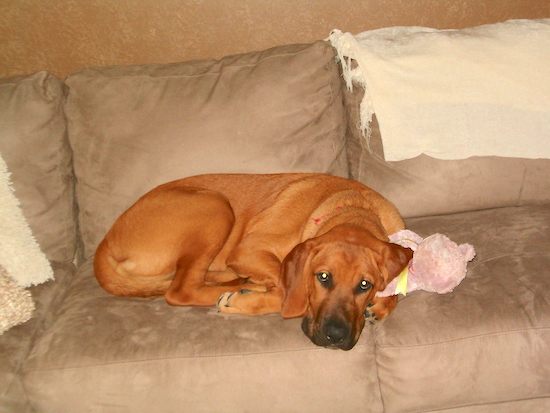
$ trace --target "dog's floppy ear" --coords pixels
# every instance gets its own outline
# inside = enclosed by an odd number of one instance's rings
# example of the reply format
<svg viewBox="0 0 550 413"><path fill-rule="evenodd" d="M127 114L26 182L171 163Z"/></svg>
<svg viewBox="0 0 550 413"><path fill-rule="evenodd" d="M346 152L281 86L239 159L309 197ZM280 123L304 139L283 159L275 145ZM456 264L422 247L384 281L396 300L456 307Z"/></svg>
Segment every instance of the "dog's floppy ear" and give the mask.
<svg viewBox="0 0 550 413"><path fill-rule="evenodd" d="M313 240L308 240L295 246L283 261L281 269L281 283L280 287L283 293L283 298L281 312L282 318L294 318L303 316L306 312L308 304L309 281L303 272L309 267L310 258L310 254L313 244Z"/></svg>
<svg viewBox="0 0 550 413"><path fill-rule="evenodd" d="M396 244L384 242L384 245L381 252L381 263L379 263L381 269L384 276L384 282L380 290L380 291L384 290L387 285L404 270L413 256L413 251Z"/></svg>

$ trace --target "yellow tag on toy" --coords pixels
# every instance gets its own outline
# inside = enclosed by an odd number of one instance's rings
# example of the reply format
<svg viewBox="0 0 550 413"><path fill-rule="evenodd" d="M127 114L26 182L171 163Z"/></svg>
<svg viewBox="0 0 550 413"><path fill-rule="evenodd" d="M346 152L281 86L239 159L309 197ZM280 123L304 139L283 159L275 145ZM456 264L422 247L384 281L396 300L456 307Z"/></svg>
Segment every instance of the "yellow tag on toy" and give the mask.
<svg viewBox="0 0 550 413"><path fill-rule="evenodd" d="M399 275L398 277L398 281L396 286L395 293L397 295L401 293L405 297L407 293L408 277L409 271L408 265Z"/></svg>

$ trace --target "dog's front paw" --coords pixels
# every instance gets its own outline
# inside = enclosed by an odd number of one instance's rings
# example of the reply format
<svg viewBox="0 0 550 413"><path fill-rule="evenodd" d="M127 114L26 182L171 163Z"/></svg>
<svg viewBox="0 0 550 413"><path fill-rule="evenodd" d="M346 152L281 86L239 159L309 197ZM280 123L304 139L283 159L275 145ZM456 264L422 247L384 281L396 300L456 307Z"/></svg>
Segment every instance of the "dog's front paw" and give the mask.
<svg viewBox="0 0 550 413"><path fill-rule="evenodd" d="M234 292L227 292L222 294L219 298L217 304L218 311L222 313L235 314L245 314L249 315L270 313L279 310L280 304L277 307L278 299L278 294L270 295L266 293L266 287L252 284L246 284L246 287Z"/></svg>
<svg viewBox="0 0 550 413"><path fill-rule="evenodd" d="M368 304L365 313L364 313L366 320L372 324L375 324L380 321L387 317L393 310L397 306L398 298L397 296L391 296L389 297L375 297L372 302Z"/></svg>
<svg viewBox="0 0 550 413"><path fill-rule="evenodd" d="M374 305L372 302L367 305L367 308L364 314L366 321L370 323L371 324L375 324L380 321L380 319L377 315L375 311L375 309L373 309Z"/></svg>

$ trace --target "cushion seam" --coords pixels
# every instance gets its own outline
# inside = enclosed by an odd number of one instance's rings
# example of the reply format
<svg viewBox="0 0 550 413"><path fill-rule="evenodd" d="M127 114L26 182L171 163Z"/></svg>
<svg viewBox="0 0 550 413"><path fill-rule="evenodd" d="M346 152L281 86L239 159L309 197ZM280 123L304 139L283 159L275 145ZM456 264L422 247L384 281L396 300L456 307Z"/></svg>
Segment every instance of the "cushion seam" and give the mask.
<svg viewBox="0 0 550 413"><path fill-rule="evenodd" d="M24 373L27 374L35 372L56 371L74 370L100 367L117 365L134 364L174 360L185 360L220 359L229 359L241 357L255 357L279 355L285 355L289 353L295 353L333 351L318 347L312 348L303 348L301 349L259 352L240 353L217 355L178 356L164 357L153 358L153 357L136 360L129 360L121 361L105 362L87 365L75 366L68 366L45 368L33 368L25 369ZM367 343L354 346L355 348L368 347Z"/></svg>
<svg viewBox="0 0 550 413"><path fill-rule="evenodd" d="M375 340L375 347L385 350L414 350L429 347L454 344L464 341L483 339L488 337L503 336L521 333L528 333L533 332L537 333L546 332L550 332L550 327L539 327L535 328L531 328L517 329L508 331L504 331L485 333L464 337L422 344L404 345L384 345Z"/></svg>
<svg viewBox="0 0 550 413"><path fill-rule="evenodd" d="M440 408L425 410L426 409L414 411L417 413L421 413L438 412L450 410L460 409L464 409L472 407L487 406L494 406L495 408L502 404L516 403L519 402L533 400L542 400L549 399L550 394L549 396L542 396L517 399L505 400L490 402L464 404Z"/></svg>
<svg viewBox="0 0 550 413"><path fill-rule="evenodd" d="M476 262L474 266L473 264L471 267L473 269L485 264L489 262L504 258L517 257L543 256L547 256L550 255L546 252L536 251L538 252L522 252L502 254L492 257L486 259L479 262Z"/></svg>
<svg viewBox="0 0 550 413"><path fill-rule="evenodd" d="M208 72L193 74L183 74L159 75L157 76L144 74L140 74L100 75L83 74L82 72L77 72L68 76L66 80L67 84L69 84L70 78L74 76L80 76L89 79L109 79L132 78L148 78L152 79L175 78L194 78L209 75L213 75L220 76L222 70L214 72ZM263 58L254 63L244 64L235 64L233 63L226 66L225 69L234 68L238 68L253 67L268 60L280 57L293 56L299 55L305 53L311 52L311 46L298 52L292 53L286 53L269 56ZM176 65L186 65L194 61L193 60L173 64L169 63L165 66ZM141 65L119 66L107 66L110 67L130 67L149 66L146 64ZM213 61L213 63L218 63L223 62L223 57L222 59ZM207 60L209 59L200 59L195 61ZM99 66L100 69L105 67Z"/></svg>
<svg viewBox="0 0 550 413"><path fill-rule="evenodd" d="M57 77L46 70L40 70L31 74L25 75L17 75L9 78L11 81L4 83L0 84L0 88L9 87L18 87L23 84L29 83L34 84L37 80L34 76L46 72L48 76L52 76ZM17 81L13 81L10 79L20 79Z"/></svg>

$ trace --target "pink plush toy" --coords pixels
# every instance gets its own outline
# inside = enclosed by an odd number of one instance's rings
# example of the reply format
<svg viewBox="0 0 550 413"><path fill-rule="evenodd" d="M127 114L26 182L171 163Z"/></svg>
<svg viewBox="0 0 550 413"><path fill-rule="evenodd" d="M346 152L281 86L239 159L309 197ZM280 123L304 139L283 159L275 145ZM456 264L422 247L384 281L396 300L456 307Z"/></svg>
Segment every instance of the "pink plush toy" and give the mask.
<svg viewBox="0 0 550 413"><path fill-rule="evenodd" d="M475 248L470 244L464 244L458 245L444 235L436 233L424 239L417 234L409 230L402 230L390 236L390 241L414 251L414 255L408 266L401 274L389 283L386 289L377 293L378 298L399 294L405 295L413 291L420 290L442 294L450 292L464 279L467 269L467 263L475 257Z"/></svg>

